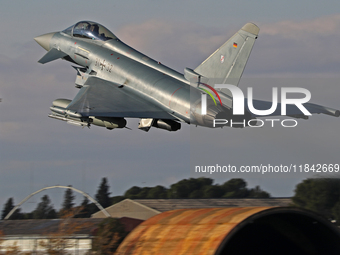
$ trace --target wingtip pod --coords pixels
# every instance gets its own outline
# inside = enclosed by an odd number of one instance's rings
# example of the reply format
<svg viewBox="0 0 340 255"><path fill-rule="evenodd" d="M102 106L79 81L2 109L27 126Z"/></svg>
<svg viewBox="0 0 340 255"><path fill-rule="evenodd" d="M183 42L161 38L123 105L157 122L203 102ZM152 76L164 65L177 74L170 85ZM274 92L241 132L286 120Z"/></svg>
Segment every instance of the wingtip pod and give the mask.
<svg viewBox="0 0 340 255"><path fill-rule="evenodd" d="M313 110L313 108L315 109L314 113L321 113L332 116L337 117L339 117L340 115L340 111L336 109L331 108L319 105L311 103L305 103L307 104L303 104L308 107L306 108L309 110ZM308 109L309 106L312 109Z"/></svg>
<svg viewBox="0 0 340 255"><path fill-rule="evenodd" d="M256 35L256 36L258 35L260 30L258 26L252 23L248 23L244 25L241 29L252 34Z"/></svg>

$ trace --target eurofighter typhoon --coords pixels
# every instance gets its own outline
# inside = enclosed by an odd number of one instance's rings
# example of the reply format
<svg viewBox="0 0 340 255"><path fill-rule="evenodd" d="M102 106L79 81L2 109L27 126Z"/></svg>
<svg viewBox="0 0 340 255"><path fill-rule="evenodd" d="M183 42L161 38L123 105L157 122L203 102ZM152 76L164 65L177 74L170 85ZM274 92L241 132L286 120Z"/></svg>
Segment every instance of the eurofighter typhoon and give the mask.
<svg viewBox="0 0 340 255"><path fill-rule="evenodd" d="M288 100L283 104L281 95L281 103L277 103L277 99L269 102L244 98L241 90L237 87L257 36L260 30L255 24L247 23L233 36L195 69L185 68L184 75L167 67L132 48L118 39L115 35L102 25L89 21L81 21L63 31L45 34L33 39L48 52L38 62L44 64L60 58L75 64L74 68L77 73L75 84L80 90L73 100L65 99L56 99L50 108L52 112L49 117L65 121L69 123L84 126L96 125L110 129L126 127L126 118L140 118L138 129L147 131L152 127L159 128L170 131L178 131L181 127L181 122L206 127L243 127L252 125L251 121L258 121L258 117L278 115L284 115L295 118L306 118L313 113L321 113L338 117L340 111L315 104L307 103L310 98L310 94L294 103ZM284 95L290 92L298 92L287 90ZM241 108L235 113L236 106Z"/></svg>

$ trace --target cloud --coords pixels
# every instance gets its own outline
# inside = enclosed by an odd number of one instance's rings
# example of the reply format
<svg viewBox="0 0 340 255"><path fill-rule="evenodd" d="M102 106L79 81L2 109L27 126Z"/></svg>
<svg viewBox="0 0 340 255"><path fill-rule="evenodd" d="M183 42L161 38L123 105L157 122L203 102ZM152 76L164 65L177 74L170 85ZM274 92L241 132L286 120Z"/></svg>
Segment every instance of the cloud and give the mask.
<svg viewBox="0 0 340 255"><path fill-rule="evenodd" d="M330 74L338 74L338 67L340 63L340 54L338 43L340 39L340 15L332 15L296 22L290 19L274 23L260 23L260 33L249 60L245 74L282 74L319 75L323 73ZM132 47L181 72L186 67L195 68L235 33L240 27L225 26L226 29L206 27L188 22L168 22L158 19L152 19L139 24L130 24L122 27L117 33L118 37Z"/></svg>
<svg viewBox="0 0 340 255"><path fill-rule="evenodd" d="M249 63L252 64L250 72L266 74L271 73L287 73L301 75L316 76L322 74L338 74L338 67L340 64L340 53L339 49L340 31L340 15L333 15L297 22L290 20L286 20L275 23L262 24L259 36L254 48Z"/></svg>
<svg viewBox="0 0 340 255"><path fill-rule="evenodd" d="M302 36L308 36L306 37L315 36L326 36L339 35L340 25L340 14L336 14L334 15L326 16L315 18L317 19L299 21L287 20L269 24L263 24L261 27L261 34L276 35L286 38L296 39Z"/></svg>
<svg viewBox="0 0 340 255"><path fill-rule="evenodd" d="M167 22L163 20L152 19L139 24L131 24L124 26L117 32L117 36L129 45L149 56L154 58L158 61L164 62L174 68L182 72L186 64L194 63L196 65L190 68L194 68L202 62L228 39L226 35L217 29L212 28L208 29L197 24L193 24L189 22Z"/></svg>

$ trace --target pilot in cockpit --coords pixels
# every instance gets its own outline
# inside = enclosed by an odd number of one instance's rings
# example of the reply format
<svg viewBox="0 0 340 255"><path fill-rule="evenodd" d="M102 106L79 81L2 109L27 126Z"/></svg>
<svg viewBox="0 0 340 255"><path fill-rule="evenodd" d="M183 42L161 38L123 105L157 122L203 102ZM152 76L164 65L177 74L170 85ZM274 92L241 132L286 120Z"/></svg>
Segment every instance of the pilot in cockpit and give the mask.
<svg viewBox="0 0 340 255"><path fill-rule="evenodd" d="M81 21L74 25L74 28L70 27L70 28L64 30L63 32L70 35L72 33L74 37L78 37L86 39L98 40L105 41L111 39L116 38L115 35L104 27L100 25L93 22L85 21Z"/></svg>
<svg viewBox="0 0 340 255"><path fill-rule="evenodd" d="M93 36L98 37L99 37L99 26L97 24L93 24L92 26L91 24L90 30Z"/></svg>

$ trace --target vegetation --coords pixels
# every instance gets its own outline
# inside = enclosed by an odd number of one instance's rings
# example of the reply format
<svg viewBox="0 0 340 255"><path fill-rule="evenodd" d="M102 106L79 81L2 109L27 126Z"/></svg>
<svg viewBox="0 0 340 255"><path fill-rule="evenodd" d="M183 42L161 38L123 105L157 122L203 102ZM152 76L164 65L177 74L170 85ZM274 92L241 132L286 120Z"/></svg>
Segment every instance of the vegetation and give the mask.
<svg viewBox="0 0 340 255"><path fill-rule="evenodd" d="M96 253L97 254L113 254L116 250L127 234L123 226L118 219L111 218L107 218L100 224L94 239L93 240L93 248L92 248Z"/></svg>
<svg viewBox="0 0 340 255"><path fill-rule="evenodd" d="M142 187L134 186L127 190L123 196L118 196L110 197L109 186L106 178L102 179L95 196L98 201L104 208L128 198L133 199L164 199L168 198L177 199L220 198L267 198L271 195L259 187L249 188L244 180L239 178L231 179L221 184L214 184L213 179L202 177L196 178L184 179L173 184L168 188L158 185L154 187ZM46 248L46 254L64 254L65 250L69 245L64 237L66 235L71 235L77 231L81 226L69 224L67 219L78 217L84 218L89 217L98 210L93 203L91 203L85 196L80 206L75 206L74 201L75 197L71 189L67 189L64 194L64 199L61 210L57 213L52 204L49 197L45 194L41 199L35 210L30 213L21 213L18 211L12 215L11 219L29 218L38 219L43 219L62 218L58 233L53 234L48 243L40 243L39 245ZM340 179L330 178L322 179L307 179L296 185L295 194L292 199L293 205L313 211L325 216L328 219L335 220L340 224ZM123 225L117 219L107 218L101 223L96 232L93 244L93 251L97 254L113 254L121 242L127 234L124 229ZM9 198L3 207L1 215L2 219L15 207L13 198ZM15 244L1 253L0 254L25 254L18 250L18 248ZM0 248L1 244L2 235L0 232Z"/></svg>
<svg viewBox="0 0 340 255"><path fill-rule="evenodd" d="M317 179L307 179L297 185L295 190L295 194L292 200L295 205L302 208L308 209L323 215L329 219L335 220L340 224L340 179L330 178L319 178Z"/></svg>
<svg viewBox="0 0 340 255"><path fill-rule="evenodd" d="M1 214L1 219L4 219L11 210L15 207L13 198L9 198L5 204ZM21 219L22 217L22 215L20 213L20 209L18 209L12 214L11 219Z"/></svg>
<svg viewBox="0 0 340 255"><path fill-rule="evenodd" d="M75 217L79 212L82 208L74 208L67 211L66 210L62 211L65 213L61 217L57 232L51 233L47 233L48 239L42 240L39 242L39 246L45 249L45 254L54 255L64 255L68 254L66 249L74 247L74 243L70 241L70 239L64 237L71 237L81 229L88 226L88 223L80 223L69 220Z"/></svg>
<svg viewBox="0 0 340 255"><path fill-rule="evenodd" d="M4 235L0 230L0 255L9 255L13 254L18 255L42 254L55 255L63 255L70 254L69 251L71 249L76 249L75 244L72 239L66 237L71 237L83 228L87 228L90 226L88 222L78 221L72 221L71 218L78 214L83 208L79 207L80 208L74 208L67 211L63 210L64 214L61 216L61 220L59 222L57 231L50 233L46 233L46 238L40 239L38 244L39 248L39 251L26 252L22 252L19 245L15 242L10 245L3 245L3 240Z"/></svg>
<svg viewBox="0 0 340 255"><path fill-rule="evenodd" d="M102 181L99 187L96 195L95 196L96 201L100 204L105 208L111 205L111 200L109 194L110 196L108 181L107 183L107 178L102 178Z"/></svg>
<svg viewBox="0 0 340 255"><path fill-rule="evenodd" d="M142 188L135 186L126 191L124 195L125 198L136 199L161 198L175 198L173 199L198 198L266 198L271 197L269 193L264 191L258 186L252 189L247 189L247 183L242 179L232 179L226 182L221 185L217 184L213 184L213 180L209 178L200 177L202 178L196 178L184 179L176 183L171 185L169 190L162 186L151 187L146 187Z"/></svg>
<svg viewBox="0 0 340 255"><path fill-rule="evenodd" d="M238 178L231 179L221 184L214 184L213 179L202 177L200 178L194 178L184 179L172 184L169 188L159 185L152 187L142 187L134 186L127 190L123 196L118 196L110 197L110 189L107 178L102 178L95 197L100 204L105 208L111 205L119 202L127 198L134 199L165 199L169 198L176 199L227 198L267 198L271 195L257 186L253 188L248 188L245 180ZM329 219L335 220L340 223L340 179L330 178L325 178L321 179L306 179L296 186L295 193L292 199L294 205L303 208L311 210L323 215ZM74 204L75 197L71 189L67 189L64 194L64 199L61 210L58 212L54 209L48 196L44 195L34 211L27 213L20 213L20 209L13 214L10 219L44 219L57 218L62 216L64 211L68 211L72 209L79 209L78 214L73 216L79 218L88 218L99 209L85 197L78 207ZM9 198L3 207L1 214L2 219L15 207L13 198Z"/></svg>
<svg viewBox="0 0 340 255"><path fill-rule="evenodd" d="M0 255L29 255L32 253L28 252L21 252L18 245L17 246L17 242L14 242L12 245L6 246L6 248L3 247L4 237L5 236L3 232L0 229Z"/></svg>
<svg viewBox="0 0 340 255"><path fill-rule="evenodd" d="M69 211L73 208L74 204L75 195L74 197L73 192L73 190L71 189L67 189L65 192L64 197L64 201L62 205L62 210Z"/></svg>
<svg viewBox="0 0 340 255"><path fill-rule="evenodd" d="M48 196L49 195L45 195L41 198L41 202L37 205L37 207L33 212L33 218L36 219L53 219L57 218L57 214L55 210L51 204L51 202Z"/></svg>
<svg viewBox="0 0 340 255"><path fill-rule="evenodd" d="M85 196L80 206L81 209L80 210L78 214L73 217L78 218L90 218L92 213L91 214L92 207L90 203L89 204L89 199L86 197Z"/></svg>
<svg viewBox="0 0 340 255"><path fill-rule="evenodd" d="M108 207L127 198L134 199L165 199L170 198L183 199L187 198L191 199L206 198L266 198L271 197L269 193L262 190L259 186L249 189L246 182L242 179L231 179L222 184L214 184L212 179L203 177L197 178L184 179L173 184L169 188L159 185L152 187L140 187L134 186L127 190L123 196L118 196L110 197L109 186L107 178L102 178L101 182L98 188L95 198L104 208ZM64 194L64 199L59 213L54 209L49 197L45 195L41 198L41 202L37 206L35 210L29 213L20 213L19 209L12 215L10 219L44 219L59 218L71 210L82 208L72 217L81 218L88 218L99 209L85 197L79 206L75 206L75 196L72 189L67 189ZM9 198L2 210L2 220L14 206L13 198ZM338 208L340 212L340 202Z"/></svg>

